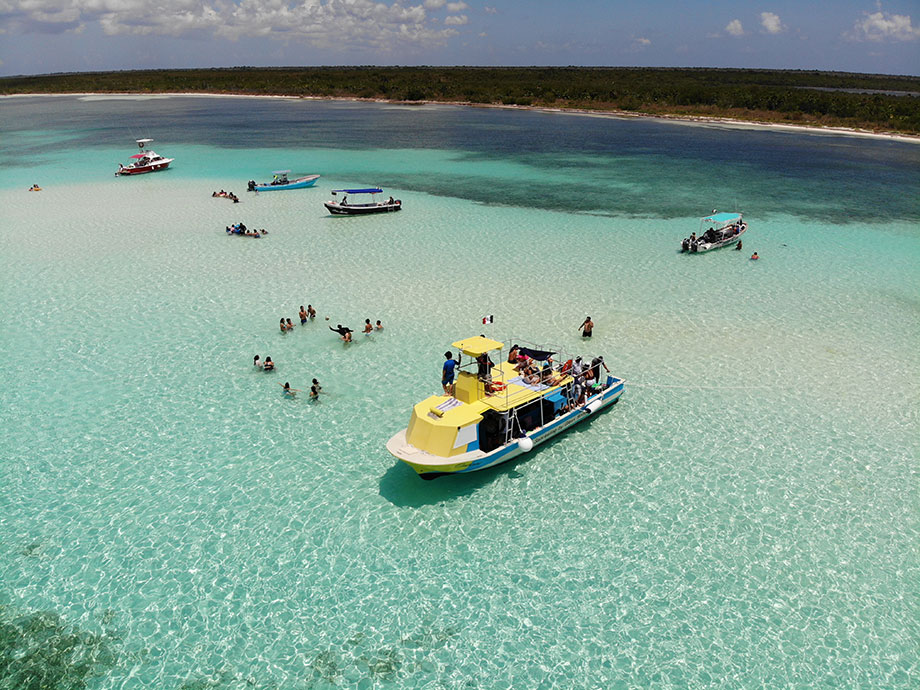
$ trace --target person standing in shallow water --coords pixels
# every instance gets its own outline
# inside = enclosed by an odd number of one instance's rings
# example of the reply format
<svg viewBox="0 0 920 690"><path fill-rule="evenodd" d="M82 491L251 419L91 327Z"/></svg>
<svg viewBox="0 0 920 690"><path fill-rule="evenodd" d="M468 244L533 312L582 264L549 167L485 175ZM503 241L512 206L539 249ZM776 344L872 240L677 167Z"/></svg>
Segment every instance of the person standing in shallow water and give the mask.
<svg viewBox="0 0 920 690"><path fill-rule="evenodd" d="M588 338L592 337L592 335L594 324L590 316L587 316L584 321L579 328L583 329L582 330L582 337Z"/></svg>
<svg viewBox="0 0 920 690"><path fill-rule="evenodd" d="M301 321L301 325L303 325L307 322L308 316L307 312L303 306L301 305L299 313L300 321Z"/></svg>

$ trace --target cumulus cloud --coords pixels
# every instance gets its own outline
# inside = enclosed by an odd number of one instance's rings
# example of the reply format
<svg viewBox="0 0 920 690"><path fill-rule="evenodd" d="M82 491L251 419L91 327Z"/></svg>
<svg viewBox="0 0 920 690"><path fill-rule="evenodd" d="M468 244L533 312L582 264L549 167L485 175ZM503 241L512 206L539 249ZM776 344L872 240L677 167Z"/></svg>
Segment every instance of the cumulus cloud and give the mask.
<svg viewBox="0 0 920 690"><path fill-rule="evenodd" d="M464 25L468 23L468 17L465 15L452 15L445 18L444 24L448 26L457 26Z"/></svg>
<svg viewBox="0 0 920 690"><path fill-rule="evenodd" d="M425 0L424 6L429 9L440 9L446 4L447 0Z"/></svg>
<svg viewBox="0 0 920 690"><path fill-rule="evenodd" d="M728 23L725 28L726 32L733 36L742 36L744 32L741 21L736 18Z"/></svg>
<svg viewBox="0 0 920 690"><path fill-rule="evenodd" d="M770 12L762 12L760 15L761 24L766 33L773 34L781 33L785 28L777 14Z"/></svg>
<svg viewBox="0 0 920 690"><path fill-rule="evenodd" d="M889 41L910 41L920 38L920 27L913 27L910 15L901 15L891 14L880 10L874 13L865 13L864 17L856 21L852 32L844 35L852 40L878 42Z"/></svg>
<svg viewBox="0 0 920 690"><path fill-rule="evenodd" d="M456 2L448 2L447 7L448 11L453 12L460 12L464 10L469 9L469 5L462 1Z"/></svg>
<svg viewBox="0 0 920 690"><path fill-rule="evenodd" d="M97 22L108 35L151 35L186 36L203 33L233 40L245 37L305 41L317 46L346 47L352 44L387 50L396 44L439 45L458 33L454 28L439 29L429 25L425 7L442 7L447 0L425 0L425 4L403 5L397 0L388 3L371 0L207 0L158 0L155 4L145 0L71 0L65 3L60 0L0 0L0 31L27 33L78 31L87 24Z"/></svg>

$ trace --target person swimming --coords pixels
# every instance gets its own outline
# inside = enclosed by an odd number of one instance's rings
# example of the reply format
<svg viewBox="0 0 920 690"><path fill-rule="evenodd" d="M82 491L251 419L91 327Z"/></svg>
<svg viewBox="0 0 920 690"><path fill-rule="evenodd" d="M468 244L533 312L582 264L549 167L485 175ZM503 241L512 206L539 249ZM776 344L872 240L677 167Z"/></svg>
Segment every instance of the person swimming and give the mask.
<svg viewBox="0 0 920 690"><path fill-rule="evenodd" d="M302 392L298 389L291 388L289 382L282 384L279 381L279 385L283 385L283 396L290 398L295 398L297 392Z"/></svg>
<svg viewBox="0 0 920 690"><path fill-rule="evenodd" d="M329 325L329 329L333 331L338 333L345 342L351 342L352 338L351 334L353 331L349 328L345 327L338 323L336 329Z"/></svg>
<svg viewBox="0 0 920 690"><path fill-rule="evenodd" d="M758 260L759 258L759 256L756 250L750 258L752 260Z"/></svg>

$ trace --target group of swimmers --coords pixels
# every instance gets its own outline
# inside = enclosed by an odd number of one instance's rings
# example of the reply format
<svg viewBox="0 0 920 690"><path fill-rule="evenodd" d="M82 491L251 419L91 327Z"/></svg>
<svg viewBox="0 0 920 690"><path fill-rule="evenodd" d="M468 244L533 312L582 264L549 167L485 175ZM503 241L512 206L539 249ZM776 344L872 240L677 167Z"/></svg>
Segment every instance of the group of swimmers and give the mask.
<svg viewBox="0 0 920 690"><path fill-rule="evenodd" d="M301 326L305 325L309 321L313 321L316 316L316 311L309 303L306 308L302 304L300 307L299 314ZM294 330L294 326L290 318L281 318L279 323L280 331L284 333Z"/></svg>
<svg viewBox="0 0 920 690"><path fill-rule="evenodd" d="M219 198L227 198L231 199L235 203L239 203L239 198L232 192L225 192L224 190L220 190L220 192L215 191L212 193L212 197Z"/></svg>
<svg viewBox="0 0 920 690"><path fill-rule="evenodd" d="M344 342L348 343L352 342L352 336L353 330L338 323L336 327L329 326L329 329L339 334L339 335ZM365 336L369 335L376 330L377 331L384 330L380 319L376 320L376 324L371 324L371 319L365 319L365 323L362 330Z"/></svg>
<svg viewBox="0 0 920 690"><path fill-rule="evenodd" d="M264 229L255 229L251 230L247 228L244 223L241 222L234 225L228 226L224 229L228 235L237 235L257 238L268 234L268 231Z"/></svg>
<svg viewBox="0 0 920 690"><path fill-rule="evenodd" d="M253 364L254 368L267 372L274 371L275 366L270 356L267 356L263 362L257 353L253 359ZM310 392L310 400L317 400L322 391L322 387L317 379L313 377ZM283 384L279 383L283 388L283 396L290 398L295 398L297 392L303 392L299 389L292 389L288 381Z"/></svg>
<svg viewBox="0 0 920 690"><path fill-rule="evenodd" d="M31 192L38 191L42 191L42 188L37 184L33 184L33 186L27 190Z"/></svg>

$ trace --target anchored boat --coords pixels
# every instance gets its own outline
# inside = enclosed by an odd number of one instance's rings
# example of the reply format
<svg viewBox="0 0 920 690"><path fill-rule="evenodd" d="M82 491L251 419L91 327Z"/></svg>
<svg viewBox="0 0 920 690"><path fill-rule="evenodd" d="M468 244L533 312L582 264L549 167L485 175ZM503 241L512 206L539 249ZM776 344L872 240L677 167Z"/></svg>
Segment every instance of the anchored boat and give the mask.
<svg viewBox="0 0 920 690"><path fill-rule="evenodd" d="M289 180L287 175L292 171L288 170L280 170L278 171L273 171L273 180L269 183L257 183L253 180L249 180L247 191L256 192L267 191L288 190L312 187L320 177L319 173Z"/></svg>
<svg viewBox="0 0 920 690"><path fill-rule="evenodd" d="M166 169L174 159L170 158L164 158L153 151L145 148L145 146L154 140L147 138L135 140L139 148L139 153L131 156L131 162L126 165L119 164L119 168L115 175L133 175L153 172Z"/></svg>
<svg viewBox="0 0 920 690"><path fill-rule="evenodd" d="M682 241L681 251L695 253L703 252L736 243L740 237L747 229L747 223L743 220L741 212L725 212L715 213L700 220L700 233L698 238L695 233Z"/></svg>
<svg viewBox="0 0 920 690"><path fill-rule="evenodd" d="M561 367L552 359L559 351L515 346L510 349L511 356L495 364L489 355L503 349L504 343L477 335L452 344L461 351L459 370L452 395L433 395L415 405L407 428L394 435L386 444L390 453L411 467L425 480L447 474L466 473L494 466L516 457L617 402L624 391L625 380L602 372L606 367L601 356L583 367L580 359L568 359ZM462 361L463 354L470 359L465 365Z"/></svg>
<svg viewBox="0 0 920 690"><path fill-rule="evenodd" d="M395 200L391 195L387 201L378 202L374 200L374 195L384 193L380 187L373 188L332 190L332 194L335 198L323 204L332 215L363 215L368 214L401 211L401 200ZM350 203L347 198L348 194L355 195L371 195L371 202ZM343 194L341 201L336 197L339 192Z"/></svg>

